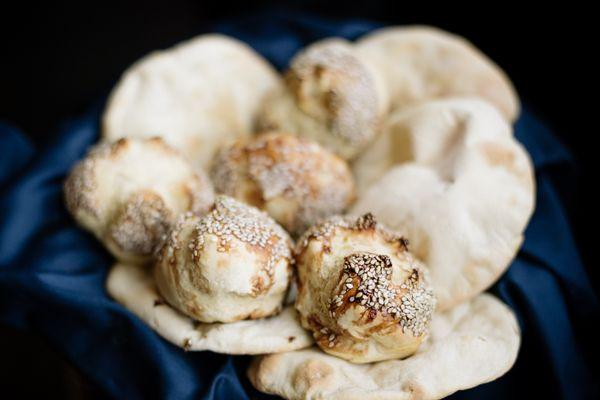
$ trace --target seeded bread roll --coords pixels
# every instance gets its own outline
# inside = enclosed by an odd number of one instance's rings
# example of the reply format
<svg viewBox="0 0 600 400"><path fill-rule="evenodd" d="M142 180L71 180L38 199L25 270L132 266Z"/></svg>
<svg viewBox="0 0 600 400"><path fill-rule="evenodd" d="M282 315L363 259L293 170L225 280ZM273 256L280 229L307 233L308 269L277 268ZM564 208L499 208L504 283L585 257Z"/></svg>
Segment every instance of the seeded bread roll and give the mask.
<svg viewBox="0 0 600 400"><path fill-rule="evenodd" d="M298 242L296 257L298 273L298 296L296 302L303 326L311 331L319 347L328 353L355 363L364 363L406 357L416 352L427 335L427 328L435 306L435 299L429 287L423 266L408 251L406 240L378 225L370 213L355 220L349 217L333 217L309 229Z"/></svg>
<svg viewBox="0 0 600 400"><path fill-rule="evenodd" d="M74 167L65 183L65 195L67 208L79 223L97 237L117 259L132 263L142 263L148 261L160 244L179 214L190 211L196 213L206 212L214 199L212 184L202 171L195 171L185 158L158 138L143 139L122 139L110 144L97 145Z"/></svg>
<svg viewBox="0 0 600 400"><path fill-rule="evenodd" d="M280 312L291 276L291 240L285 231L264 212L226 196L217 196L213 209L204 216L186 215L179 221L161 251L155 270L155 278L159 291L170 304L185 314L201 322L231 322L249 318L254 320Z"/></svg>
<svg viewBox="0 0 600 400"><path fill-rule="evenodd" d="M371 67L367 59L360 58L350 42L340 39L328 39L313 44L294 57L286 74L286 87L268 97L259 116L259 127L264 130L274 129L281 130L308 137L317 141L330 150L347 159L354 157L372 140L379 130L382 118L387 109L387 93L377 71Z"/></svg>
<svg viewBox="0 0 600 400"><path fill-rule="evenodd" d="M345 161L324 149L314 142L287 134L272 133L238 141L231 146L222 149L216 158L211 172L211 176L217 191L234 197L264 210L290 232L295 235L300 234L310 226L325 217L343 212L354 199L354 181L349 168Z"/></svg>

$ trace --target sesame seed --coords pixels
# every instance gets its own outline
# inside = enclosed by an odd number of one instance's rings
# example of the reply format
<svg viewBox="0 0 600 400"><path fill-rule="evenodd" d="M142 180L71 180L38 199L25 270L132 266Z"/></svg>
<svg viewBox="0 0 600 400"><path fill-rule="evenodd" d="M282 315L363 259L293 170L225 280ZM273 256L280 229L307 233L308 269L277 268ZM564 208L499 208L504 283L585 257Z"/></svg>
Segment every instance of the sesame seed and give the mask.
<svg viewBox="0 0 600 400"><path fill-rule="evenodd" d="M264 249L269 254L260 269L272 280L268 286L273 283L274 268L281 259L291 260L291 240L285 231L269 217L265 213L225 196L218 196L210 212L201 217L193 215L186 215L180 218L172 232L160 255L161 260L168 256L170 264L174 262L180 243L179 233L190 223L194 224L194 234L188 245L190 253L196 262L201 257L207 235L213 235L217 237L217 252L227 252L236 245L236 241L241 242Z"/></svg>
<svg viewBox="0 0 600 400"><path fill-rule="evenodd" d="M355 294L348 298L349 304L357 301L360 305L381 313L383 317L389 316L397 320L403 330L410 330L416 336L422 335L431 318L435 304L432 290L426 287L420 278L419 269L413 269L404 282L396 288L391 282L392 262L388 256L364 252L350 254L344 259L343 274L341 280L342 284L339 295L333 296L330 302L330 315L335 315L334 309L343 305L342 299L346 293L346 288L351 289L354 285L347 283L358 279L359 283Z"/></svg>

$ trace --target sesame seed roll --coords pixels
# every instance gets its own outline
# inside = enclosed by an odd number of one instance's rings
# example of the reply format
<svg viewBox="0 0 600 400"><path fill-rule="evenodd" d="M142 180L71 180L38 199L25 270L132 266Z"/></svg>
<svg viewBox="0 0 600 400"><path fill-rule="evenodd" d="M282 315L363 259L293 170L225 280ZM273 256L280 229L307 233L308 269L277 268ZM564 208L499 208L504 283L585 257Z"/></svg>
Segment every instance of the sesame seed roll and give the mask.
<svg viewBox="0 0 600 400"><path fill-rule="evenodd" d="M299 241L296 250L298 277L298 296L296 302L303 326L311 331L319 347L327 353L358 363L364 363L406 357L414 353L426 337L428 325L435 307L435 298L427 282L426 272L423 266L408 250L408 241L377 223L370 213L357 219L346 217L333 217L310 228Z"/></svg>
<svg viewBox="0 0 600 400"><path fill-rule="evenodd" d="M163 239L180 214L187 212L201 213L207 211L214 199L212 184L202 170L197 170L177 151L166 144L160 137L142 139L126 138L110 143L102 143L93 147L85 157L72 170L64 185L66 206L78 223L97 237L118 260L130 263L145 263L151 260L155 252L161 245Z"/></svg>
<svg viewBox="0 0 600 400"><path fill-rule="evenodd" d="M342 213L354 200L354 180L347 163L342 159L323 148L317 143L306 139L283 133L269 133L238 141L231 145L222 149L214 160L211 176L217 191L231 196L264 210L292 234L296 236L321 219L336 214Z"/></svg>
<svg viewBox="0 0 600 400"><path fill-rule="evenodd" d="M291 277L291 240L286 232L264 212L226 196L221 195L216 198L213 208L204 217L192 214L184 215L176 225L162 249L155 267L155 277L159 291L169 303L185 314L201 322L231 322L244 319L255 319L269 316L280 311Z"/></svg>

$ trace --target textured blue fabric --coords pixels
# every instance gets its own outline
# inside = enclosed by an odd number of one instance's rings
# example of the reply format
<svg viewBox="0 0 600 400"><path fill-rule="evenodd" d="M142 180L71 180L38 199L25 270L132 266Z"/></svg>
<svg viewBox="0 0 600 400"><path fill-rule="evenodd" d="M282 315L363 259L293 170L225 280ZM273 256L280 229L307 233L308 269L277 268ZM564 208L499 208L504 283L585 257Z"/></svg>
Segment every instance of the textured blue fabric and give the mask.
<svg viewBox="0 0 600 400"><path fill-rule="evenodd" d="M253 390L244 376L249 357L232 357L205 352L187 353L163 340L139 319L109 298L104 290L104 282L111 258L91 235L78 228L63 206L62 183L68 171L98 138L98 120L102 107L98 106L82 117L63 125L50 146L36 151L22 133L10 125L0 124L0 323L37 333L63 354L107 394L116 398L223 399L269 398ZM452 398L485 399L526 398L535 392L539 397L574 399L592 398L598 394L590 367L590 356L598 346L592 336L594 324L599 321L599 306L576 250L556 180L572 180L572 161L569 154L545 127L526 108L516 126L516 136L526 146L535 163L537 180L537 208L526 233L523 247L513 264L492 290L516 312L524 337L517 364L507 375L496 381L456 394ZM378 26L365 21L329 21L307 16L264 15L219 24L213 29L243 39L281 69L299 48L319 38L336 35L352 39Z"/></svg>

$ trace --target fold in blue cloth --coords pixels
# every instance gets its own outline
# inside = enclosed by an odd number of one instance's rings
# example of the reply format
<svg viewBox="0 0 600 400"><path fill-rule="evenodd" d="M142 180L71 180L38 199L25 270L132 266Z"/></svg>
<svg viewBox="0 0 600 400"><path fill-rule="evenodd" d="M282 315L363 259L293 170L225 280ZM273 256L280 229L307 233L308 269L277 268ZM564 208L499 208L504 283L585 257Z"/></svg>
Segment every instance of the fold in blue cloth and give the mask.
<svg viewBox="0 0 600 400"><path fill-rule="evenodd" d="M63 205L62 182L72 166L98 138L98 123L101 107L96 107L83 117L64 124L49 147L36 151L20 131L8 125L0 124L0 322L41 335L105 392L116 398L223 399L271 398L254 390L244 374L250 357L234 357L207 352L187 353L163 340L143 322L107 296L104 284L111 258L92 236L77 227ZM535 163L537 182L537 208L526 232L524 245L513 264L492 290L516 312L524 337L516 365L507 375L493 382L454 394L452 398L479 399L500 399L524 397L578 399L592 398L599 393L591 371L591 354L599 348L594 337L594 324L600 320L599 305L577 252L555 181L555 176L571 177L572 161L568 153L546 128L526 108L516 125L516 136L528 149ZM219 24L213 30L234 36L248 43L279 68L283 68L294 53L308 43L326 36L340 36L353 39L379 26L362 20L330 21L308 16L263 15Z"/></svg>

